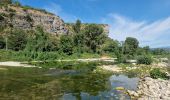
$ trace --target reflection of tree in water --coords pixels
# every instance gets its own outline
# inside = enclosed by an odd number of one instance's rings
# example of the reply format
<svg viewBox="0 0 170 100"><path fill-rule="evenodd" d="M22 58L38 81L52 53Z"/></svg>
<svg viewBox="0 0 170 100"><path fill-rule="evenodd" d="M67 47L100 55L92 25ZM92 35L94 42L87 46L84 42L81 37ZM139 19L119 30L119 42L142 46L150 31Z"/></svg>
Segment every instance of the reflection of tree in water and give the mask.
<svg viewBox="0 0 170 100"><path fill-rule="evenodd" d="M64 91L67 93L72 93L74 97L75 96L77 100L81 100L81 94L82 92L87 93L90 95L94 96L99 95L97 94L101 91L104 91L109 89L108 86L107 82L109 75L101 74L87 74L85 75L69 76L67 76L63 78L60 80L62 89Z"/></svg>
<svg viewBox="0 0 170 100"><path fill-rule="evenodd" d="M110 75L106 74L94 74L90 73L75 75L68 75L56 77L44 77L46 76L31 74L33 73L31 70L31 73L21 74L25 76L23 76L18 78L18 74L14 73L14 75L12 74L4 76L6 77L3 81L3 79L1 76L2 79L0 83L1 84L0 88L5 90L0 90L0 98L9 98L9 99L13 98L17 98L21 100L44 100L42 99L50 100L54 100L63 96L65 92L66 93L72 93L72 96L76 97L77 100L81 100L82 98L82 92L94 96L98 95L99 91L103 91L107 90L109 85L108 86L107 81ZM13 80L7 80L8 78ZM5 83L5 88L1 87L4 86ZM9 92L12 91L14 92Z"/></svg>

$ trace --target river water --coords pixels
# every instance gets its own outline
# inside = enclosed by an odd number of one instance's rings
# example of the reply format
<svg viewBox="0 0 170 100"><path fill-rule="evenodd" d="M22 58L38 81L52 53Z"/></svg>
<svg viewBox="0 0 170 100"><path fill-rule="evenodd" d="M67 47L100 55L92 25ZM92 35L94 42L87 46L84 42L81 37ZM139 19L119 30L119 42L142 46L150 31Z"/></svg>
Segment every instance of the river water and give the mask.
<svg viewBox="0 0 170 100"><path fill-rule="evenodd" d="M138 81L139 79L135 77L129 77L125 75L121 74L106 74L87 72L82 73L72 70L63 71L59 70L54 70L52 71L48 69L28 68L7 68L7 70L0 70L0 99L5 100L10 100L8 99L17 100L126 100L130 100L130 97L122 91L118 90L116 90L116 87L123 87L126 89L132 90L136 90Z"/></svg>

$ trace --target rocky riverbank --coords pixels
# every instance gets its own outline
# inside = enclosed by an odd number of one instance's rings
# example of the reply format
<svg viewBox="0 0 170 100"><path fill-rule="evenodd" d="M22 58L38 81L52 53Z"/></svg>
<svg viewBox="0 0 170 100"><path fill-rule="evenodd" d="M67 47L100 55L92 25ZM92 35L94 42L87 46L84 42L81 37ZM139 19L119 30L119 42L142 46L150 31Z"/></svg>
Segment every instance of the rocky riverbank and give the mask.
<svg viewBox="0 0 170 100"><path fill-rule="evenodd" d="M170 100L170 80L155 79L149 78L151 77L147 77L145 78L140 80L138 86L138 90L136 91L131 91L129 90L127 91L129 95L133 98L135 98L135 100L137 99L138 100Z"/></svg>

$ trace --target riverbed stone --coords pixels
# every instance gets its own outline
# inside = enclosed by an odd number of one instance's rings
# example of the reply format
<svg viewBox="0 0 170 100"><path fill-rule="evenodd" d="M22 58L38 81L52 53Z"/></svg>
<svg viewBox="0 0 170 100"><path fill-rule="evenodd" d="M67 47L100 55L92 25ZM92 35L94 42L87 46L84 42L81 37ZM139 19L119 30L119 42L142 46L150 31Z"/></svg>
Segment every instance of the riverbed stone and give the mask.
<svg viewBox="0 0 170 100"><path fill-rule="evenodd" d="M140 79L138 86L138 90L136 91L131 91L129 90L127 91L130 96L137 97L141 97L137 99L140 100L170 100L170 80L157 79L153 79L149 77L144 77L146 78Z"/></svg>

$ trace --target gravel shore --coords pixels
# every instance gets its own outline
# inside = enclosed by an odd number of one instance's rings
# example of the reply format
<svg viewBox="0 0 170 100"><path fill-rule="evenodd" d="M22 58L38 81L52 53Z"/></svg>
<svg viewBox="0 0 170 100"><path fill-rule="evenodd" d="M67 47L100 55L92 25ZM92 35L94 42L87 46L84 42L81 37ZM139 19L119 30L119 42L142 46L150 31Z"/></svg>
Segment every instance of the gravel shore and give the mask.
<svg viewBox="0 0 170 100"><path fill-rule="evenodd" d="M133 98L139 98L136 100L170 100L170 80L155 79L149 78L151 77L147 77L145 78L140 80L138 86L138 90L136 91L131 91L129 90L127 91L129 95Z"/></svg>

